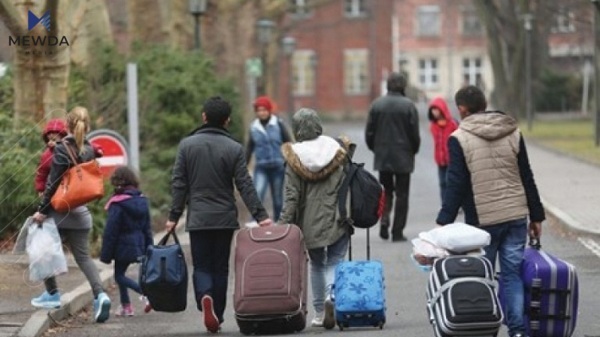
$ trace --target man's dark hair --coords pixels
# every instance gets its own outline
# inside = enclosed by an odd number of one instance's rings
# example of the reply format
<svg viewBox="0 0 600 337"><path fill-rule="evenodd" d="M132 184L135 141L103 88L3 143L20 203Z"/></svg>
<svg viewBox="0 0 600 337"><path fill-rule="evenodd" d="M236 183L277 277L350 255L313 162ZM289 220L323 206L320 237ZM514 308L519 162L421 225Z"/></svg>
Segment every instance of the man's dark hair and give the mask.
<svg viewBox="0 0 600 337"><path fill-rule="evenodd" d="M390 92L399 93L404 94L407 83L406 77L403 74L395 72L393 72L388 76L387 81L387 90Z"/></svg>
<svg viewBox="0 0 600 337"><path fill-rule="evenodd" d="M230 103L219 96L213 96L206 100L203 106L203 111L206 116L206 123L210 125L215 126L222 127L230 116L232 109Z"/></svg>
<svg viewBox="0 0 600 337"><path fill-rule="evenodd" d="M475 113L483 111L487 108L487 102L484 94L477 86L469 85L457 91L455 95L455 102L457 106L462 105L467 109L469 113Z"/></svg>

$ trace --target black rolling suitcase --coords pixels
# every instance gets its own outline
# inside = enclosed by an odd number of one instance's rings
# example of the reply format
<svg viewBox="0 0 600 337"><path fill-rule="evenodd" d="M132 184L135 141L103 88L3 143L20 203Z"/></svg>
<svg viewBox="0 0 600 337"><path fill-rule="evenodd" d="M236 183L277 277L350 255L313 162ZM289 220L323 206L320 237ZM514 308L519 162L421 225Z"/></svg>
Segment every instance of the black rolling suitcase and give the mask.
<svg viewBox="0 0 600 337"><path fill-rule="evenodd" d="M153 310L167 312L178 312L186 310L187 300L187 292L188 278L187 267L183 251L176 234L173 232L169 232L155 245L147 246L146 254L141 259L139 278L139 283ZM167 240L172 234L175 244L170 245L166 245Z"/></svg>
<svg viewBox="0 0 600 337"><path fill-rule="evenodd" d="M491 263L484 256L456 255L435 260L429 279L427 291L427 307L430 319L436 337L493 336L497 335L503 320L503 314L495 290L496 284Z"/></svg>

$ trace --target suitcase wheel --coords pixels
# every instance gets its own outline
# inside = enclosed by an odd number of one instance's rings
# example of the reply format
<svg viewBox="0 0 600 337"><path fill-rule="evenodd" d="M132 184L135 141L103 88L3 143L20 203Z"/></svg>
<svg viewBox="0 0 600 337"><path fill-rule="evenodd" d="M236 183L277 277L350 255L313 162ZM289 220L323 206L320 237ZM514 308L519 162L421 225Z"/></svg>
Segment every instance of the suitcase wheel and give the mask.
<svg viewBox="0 0 600 337"><path fill-rule="evenodd" d="M380 330L382 330L384 326L385 322L384 321L380 321L382 322L379 322L378 327L379 325Z"/></svg>

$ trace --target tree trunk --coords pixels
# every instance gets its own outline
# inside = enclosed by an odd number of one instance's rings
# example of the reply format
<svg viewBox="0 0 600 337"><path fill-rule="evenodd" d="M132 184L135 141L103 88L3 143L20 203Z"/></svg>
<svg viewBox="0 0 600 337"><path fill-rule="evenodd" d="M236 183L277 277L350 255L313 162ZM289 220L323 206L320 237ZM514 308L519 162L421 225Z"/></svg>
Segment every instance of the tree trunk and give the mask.
<svg viewBox="0 0 600 337"><path fill-rule="evenodd" d="M531 72L534 88L536 82L537 74L543 69L547 56L547 41L543 32L547 29L543 14L544 6L540 6L538 1L556 1L554 0L496 0L482 1L474 0L473 4L477 8L479 15L486 30L488 43L488 50L494 76L494 89L490 98L491 105L516 117L524 116L526 111L525 68L525 36L526 32L524 28L523 13L531 13L534 17L532 23L531 38L532 44L531 48L532 66Z"/></svg>
<svg viewBox="0 0 600 337"><path fill-rule="evenodd" d="M110 39L107 11L103 1L53 0L20 1L16 0L0 0L0 17L8 28L13 39L48 39L55 36L59 43L53 44L46 43L35 45L31 42L12 46L15 50L14 57L14 80L13 84L15 92L14 107L14 119L29 118L42 123L47 118L63 116L66 110L69 74L72 52L76 57L75 62L85 63L92 51L91 45L97 41ZM27 14L30 10L39 17L48 11L50 15L50 31L46 30L41 23L27 32Z"/></svg>
<svg viewBox="0 0 600 337"><path fill-rule="evenodd" d="M128 15L128 31L130 42L133 43L139 42L155 44L166 43L167 33L164 29L164 9L166 6L160 4L164 0L127 0L128 7L127 11Z"/></svg>

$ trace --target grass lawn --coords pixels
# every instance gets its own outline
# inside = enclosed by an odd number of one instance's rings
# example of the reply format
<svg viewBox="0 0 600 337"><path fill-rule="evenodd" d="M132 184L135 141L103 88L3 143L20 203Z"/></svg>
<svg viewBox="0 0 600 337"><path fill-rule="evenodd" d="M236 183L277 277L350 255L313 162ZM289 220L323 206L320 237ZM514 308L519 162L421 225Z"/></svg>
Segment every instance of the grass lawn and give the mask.
<svg viewBox="0 0 600 337"><path fill-rule="evenodd" d="M520 128L527 139L532 139L542 145L573 156L595 164L600 165L600 147L596 147L594 143L594 124L591 119L581 120L538 120L534 121L531 131L527 131L527 127L526 123L521 123Z"/></svg>

